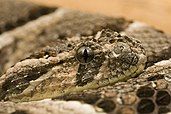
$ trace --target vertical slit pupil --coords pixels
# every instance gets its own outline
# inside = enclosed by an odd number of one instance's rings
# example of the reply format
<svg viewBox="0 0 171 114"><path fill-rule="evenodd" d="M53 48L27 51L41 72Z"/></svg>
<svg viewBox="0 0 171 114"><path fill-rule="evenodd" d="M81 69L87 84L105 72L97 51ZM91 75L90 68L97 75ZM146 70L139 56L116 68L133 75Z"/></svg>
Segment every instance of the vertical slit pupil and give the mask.
<svg viewBox="0 0 171 114"><path fill-rule="evenodd" d="M84 49L83 56L85 62L87 62L88 58L89 54L88 56L88 50L86 49Z"/></svg>
<svg viewBox="0 0 171 114"><path fill-rule="evenodd" d="M84 46L80 47L76 52L76 57L75 55L76 58L79 62L84 64L85 63L89 63L92 59L93 61L94 55L93 51L90 47Z"/></svg>

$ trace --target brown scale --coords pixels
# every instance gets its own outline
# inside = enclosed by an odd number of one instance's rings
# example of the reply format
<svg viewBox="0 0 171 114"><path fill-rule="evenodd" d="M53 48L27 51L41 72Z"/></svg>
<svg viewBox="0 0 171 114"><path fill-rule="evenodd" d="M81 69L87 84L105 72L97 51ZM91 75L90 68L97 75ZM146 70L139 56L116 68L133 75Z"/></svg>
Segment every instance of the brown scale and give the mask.
<svg viewBox="0 0 171 114"><path fill-rule="evenodd" d="M147 63L146 67L152 66L154 63L171 58L171 36L168 35L161 31L146 25L139 23L135 22L131 24L130 25L125 31L124 31L127 35L137 39L143 44L143 46L147 53Z"/></svg>
<svg viewBox="0 0 171 114"><path fill-rule="evenodd" d="M5 98L8 97L9 94L18 94L23 92L30 84L29 82L35 80L41 76L41 75L46 73L47 72L58 63L53 62L55 63L42 64L41 66L40 66L33 68L30 66L29 65L25 67L29 67L27 69L23 69L21 68L17 73L13 73L12 76L2 83L1 93L3 94L0 95L0 99L2 99L9 100Z"/></svg>
<svg viewBox="0 0 171 114"><path fill-rule="evenodd" d="M93 77L99 73L99 70L101 66L105 59L104 54L105 53L100 53L93 58L95 59L90 62L92 63L84 64L80 64L78 70L76 77L77 83L76 81L76 85L81 86L83 86L90 82L95 78ZM87 72L89 71L91 70L91 72Z"/></svg>
<svg viewBox="0 0 171 114"><path fill-rule="evenodd" d="M170 69L168 65L167 67L167 63L171 63L170 59L162 65L162 70L159 70L160 66L152 66L153 71L148 69L138 77L136 78L131 79L126 82L121 82L117 83L113 86L108 86L100 88L96 90L90 90L84 91L81 93L74 93L67 95L59 97L58 99L71 100L76 100L83 101L101 108L106 112L110 114L127 114L125 113L132 114L164 114L170 111L171 111L171 85L170 81L165 77L171 76L168 72ZM165 74L162 73L165 72Z"/></svg>
<svg viewBox="0 0 171 114"><path fill-rule="evenodd" d="M131 21L128 21L123 18L116 18L108 17L100 15L89 14L76 11L72 11L61 9L63 10L57 10L52 14L49 15L50 18L46 18L46 16L36 20L35 23L37 24L29 23L25 26L13 31L13 33L8 33L7 37L11 37L10 38L15 41L10 42L10 46L8 45L3 46L3 47L0 51L2 50L2 52L6 52L7 53L3 54L1 58L4 57L6 61L3 61L3 65L1 66L2 70L2 72L5 71L14 64L21 60L22 60L27 57L36 50L39 49L43 48L47 46L55 47L56 46L61 46L61 44L65 44L65 42L68 42L68 39L71 40L73 36L87 36L96 34L96 32L103 29L104 28L110 28L113 30L117 31L121 31L126 28ZM12 44L16 44L14 48L10 48ZM19 23L21 23L25 20L20 19ZM34 11L30 12L33 16L34 12ZM9 39L7 38L3 38L3 36L2 35L2 39ZM9 1L13 2L15 1L11 0ZM19 8L15 8L13 9L17 9ZM0 64L2 64L1 60ZM41 20L44 19L44 21ZM3 41L6 42L6 40ZM7 46L7 48L4 47ZM2 0L5 1L7 0ZM20 13L23 15L21 12ZM29 45L32 44L31 46ZM1 57L1 52L0 55Z"/></svg>
<svg viewBox="0 0 171 114"><path fill-rule="evenodd" d="M52 12L55 11L56 8L52 8L38 5L31 3L23 1L6 0L1 0L0 3L0 9L1 13L0 18L0 34L4 32L15 28L16 27L20 26L24 24L41 16Z"/></svg>

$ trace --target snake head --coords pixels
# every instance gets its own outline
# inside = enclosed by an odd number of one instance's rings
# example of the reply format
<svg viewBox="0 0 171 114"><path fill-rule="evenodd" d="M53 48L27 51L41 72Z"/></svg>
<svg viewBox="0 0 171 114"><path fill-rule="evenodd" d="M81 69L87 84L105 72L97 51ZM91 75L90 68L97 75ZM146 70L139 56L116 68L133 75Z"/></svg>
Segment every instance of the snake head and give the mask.
<svg viewBox="0 0 171 114"><path fill-rule="evenodd" d="M128 79L137 75L143 71L145 64L147 60L144 49L139 41L135 39L118 33L108 29L106 29L97 33L95 37L89 41L82 42L82 43L77 46L75 57L80 63L77 74L76 75L76 85L80 86L84 86L92 82L96 82L94 86L95 88L100 86L104 86L109 84L113 84L119 81L124 81Z"/></svg>
<svg viewBox="0 0 171 114"><path fill-rule="evenodd" d="M136 76L143 71L147 59L145 53L144 49L139 41L133 38L128 37L108 29L104 29L96 34L95 36L87 37L81 37L79 41L71 43L77 47L72 46L68 49L63 50L55 56L47 56L39 58L29 58L17 63L12 67L8 69L6 73L0 78L0 93L1 91L0 99L6 100L19 101L23 101L38 100L46 98L52 98L64 95L70 93L75 92L79 92L90 89L94 89L105 86L114 84L121 81L125 81L130 78ZM52 51L56 49L50 49Z"/></svg>

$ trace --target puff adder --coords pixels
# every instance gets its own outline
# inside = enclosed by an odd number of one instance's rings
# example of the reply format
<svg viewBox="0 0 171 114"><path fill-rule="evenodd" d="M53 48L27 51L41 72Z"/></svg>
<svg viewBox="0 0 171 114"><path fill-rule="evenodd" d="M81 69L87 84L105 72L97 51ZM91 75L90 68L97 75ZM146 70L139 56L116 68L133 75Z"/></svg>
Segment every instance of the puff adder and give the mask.
<svg viewBox="0 0 171 114"><path fill-rule="evenodd" d="M18 102L26 101L39 100L47 98L53 98L58 97L74 92L81 92L85 90L94 89L114 84L121 81L124 81L136 76L142 72L145 66L147 59L144 49L139 41L133 38L118 33L108 29L104 29L93 36L85 37L81 37L80 40L75 41L71 41L65 49L54 48L48 47L48 53L40 53L43 55L38 57L33 55L23 61L19 62L9 69L7 71L4 75L0 77L0 94L1 92L0 100L8 100Z"/></svg>

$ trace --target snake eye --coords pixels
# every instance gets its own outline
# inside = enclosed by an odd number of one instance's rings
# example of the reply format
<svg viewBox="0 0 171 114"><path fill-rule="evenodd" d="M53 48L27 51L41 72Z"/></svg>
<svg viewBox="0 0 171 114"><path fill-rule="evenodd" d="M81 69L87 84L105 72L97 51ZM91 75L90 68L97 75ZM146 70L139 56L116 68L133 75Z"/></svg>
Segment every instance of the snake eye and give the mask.
<svg viewBox="0 0 171 114"><path fill-rule="evenodd" d="M79 62L84 64L87 63L89 63L92 59L93 61L94 56L94 52L93 51L90 47L85 46L81 46L83 47L78 48L76 52L76 58Z"/></svg>

